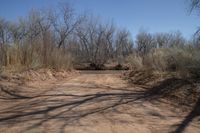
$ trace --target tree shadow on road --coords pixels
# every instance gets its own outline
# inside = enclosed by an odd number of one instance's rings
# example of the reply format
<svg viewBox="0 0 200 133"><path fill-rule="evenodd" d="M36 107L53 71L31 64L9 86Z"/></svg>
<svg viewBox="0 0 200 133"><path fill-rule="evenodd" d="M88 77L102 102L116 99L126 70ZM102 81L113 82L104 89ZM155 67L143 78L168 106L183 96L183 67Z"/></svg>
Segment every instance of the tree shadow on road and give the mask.
<svg viewBox="0 0 200 133"><path fill-rule="evenodd" d="M146 95L145 99L148 100L152 100L162 98L166 98L170 100L172 100L172 105L173 103L173 101L178 109L179 107L183 105L188 106L191 108L191 111L188 113L180 124L176 124L174 125L178 127L171 133L183 133L184 131L194 119L200 116L200 95L199 86L200 80L195 78L186 78L182 79L174 78L169 78L157 84L150 88L147 88L144 94ZM145 84L147 82L150 82L145 80ZM142 81L138 83L140 84L139 85L143 82ZM181 96L177 96L180 94L181 94Z"/></svg>
<svg viewBox="0 0 200 133"><path fill-rule="evenodd" d="M184 119L179 125L178 123L178 127L175 129L176 130L171 133L182 133L193 120L195 118L200 116L200 97L199 99L192 110Z"/></svg>

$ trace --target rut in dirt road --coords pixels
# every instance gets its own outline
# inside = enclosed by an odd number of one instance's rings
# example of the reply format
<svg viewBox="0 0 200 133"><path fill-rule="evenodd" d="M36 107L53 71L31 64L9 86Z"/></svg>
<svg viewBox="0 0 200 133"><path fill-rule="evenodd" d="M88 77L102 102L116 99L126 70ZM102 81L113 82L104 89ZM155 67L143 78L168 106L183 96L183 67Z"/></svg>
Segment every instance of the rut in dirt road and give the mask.
<svg viewBox="0 0 200 133"><path fill-rule="evenodd" d="M152 93L144 91L144 89L138 87L130 86L127 81L120 78L121 72L107 71L101 71L97 72L91 71L81 72L81 74L53 88L41 89L22 88L19 94L15 94L4 89L1 89L1 94L7 94L4 96L2 95L0 99L0 132L12 132L16 133L27 132L36 133L34 132L61 133L69 132L76 133L88 132L95 133L119 133L123 132L128 133L160 133L177 132L200 133L200 126L196 123L191 121L186 124L182 123L186 114L179 113L179 110L171 106L158 98L158 96Z"/></svg>

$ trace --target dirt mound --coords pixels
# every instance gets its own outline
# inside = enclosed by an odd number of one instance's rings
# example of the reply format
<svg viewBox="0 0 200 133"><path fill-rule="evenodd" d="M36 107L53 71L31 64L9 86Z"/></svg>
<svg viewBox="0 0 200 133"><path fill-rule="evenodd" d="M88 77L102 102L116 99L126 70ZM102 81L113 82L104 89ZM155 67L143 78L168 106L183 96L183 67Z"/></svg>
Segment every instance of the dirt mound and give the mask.
<svg viewBox="0 0 200 133"><path fill-rule="evenodd" d="M0 81L4 81L5 83L5 81L17 83L22 84L25 82L30 81L37 81L54 80L58 80L56 79L60 80L66 78L70 76L79 73L76 71L67 71L61 70L63 71L58 71L50 69L40 69L36 70L28 70L20 73L16 73L2 72L0 75Z"/></svg>
<svg viewBox="0 0 200 133"><path fill-rule="evenodd" d="M184 109L188 107L192 107L198 100L200 95L200 79L193 77L180 77L178 73L170 72L157 72L150 70L136 70L134 71L128 71L130 72L124 74L124 77L128 77L129 81L132 85L137 86L144 88L146 94L150 95L151 97L155 97L154 99L164 98L170 101L175 105L183 106L183 110Z"/></svg>

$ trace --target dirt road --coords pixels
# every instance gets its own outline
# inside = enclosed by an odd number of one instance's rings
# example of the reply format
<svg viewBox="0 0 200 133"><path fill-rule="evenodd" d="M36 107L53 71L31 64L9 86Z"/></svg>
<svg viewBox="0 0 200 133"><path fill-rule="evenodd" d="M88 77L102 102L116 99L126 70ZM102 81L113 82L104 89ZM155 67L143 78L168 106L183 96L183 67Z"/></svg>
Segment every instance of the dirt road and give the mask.
<svg viewBox="0 0 200 133"><path fill-rule="evenodd" d="M21 133L25 132L36 133L110 133L162 133L175 132L179 133L183 132L190 133L200 133L200 124L194 117L193 121L187 119L187 113L181 113L179 109L175 108L162 100L157 100L151 101L148 95L144 94L142 88L131 86L127 83L127 81L120 78L120 72L92 72L86 71L88 72L81 72L81 74L66 81L61 83L57 83L56 87L50 86L52 87L40 88L36 87L28 88L29 87L18 88L19 92L10 92L9 89L5 89L1 88L0 103L0 133Z"/></svg>

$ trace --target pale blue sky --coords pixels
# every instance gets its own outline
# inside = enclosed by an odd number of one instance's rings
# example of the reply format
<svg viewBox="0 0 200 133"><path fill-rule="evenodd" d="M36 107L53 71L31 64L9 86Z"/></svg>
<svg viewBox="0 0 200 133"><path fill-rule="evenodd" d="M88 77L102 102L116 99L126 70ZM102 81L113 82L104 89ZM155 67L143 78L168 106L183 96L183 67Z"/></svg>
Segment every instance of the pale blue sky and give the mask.
<svg viewBox="0 0 200 133"><path fill-rule="evenodd" d="M7 19L11 20L15 20L19 16L24 16L33 8L41 8L54 7L58 6L58 3L63 1L70 2L73 6L77 12L85 12L83 11L91 12L95 15L100 16L104 20L114 20L114 23L120 27L124 27L131 31L133 37L142 29L152 33L161 32L181 31L185 37L189 39L195 31L200 24L199 21L199 17L194 14L189 14L188 9L188 0L0 0L0 16Z"/></svg>

